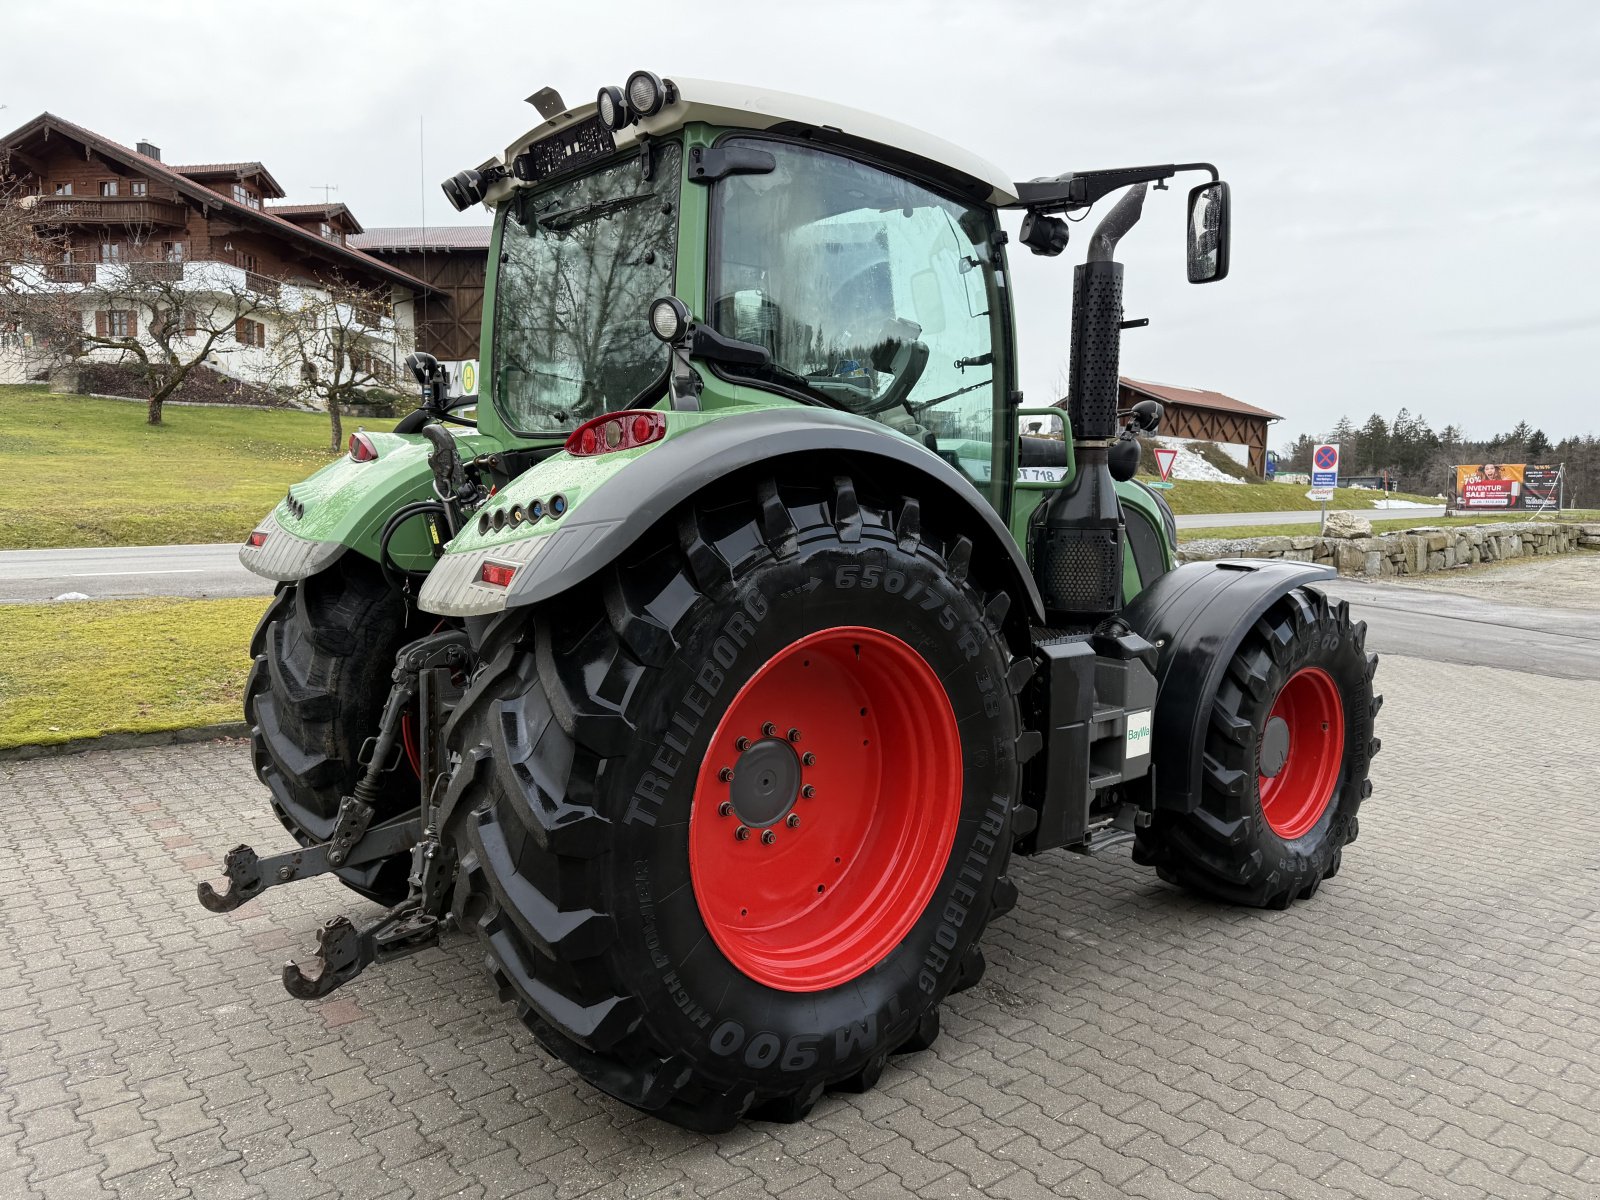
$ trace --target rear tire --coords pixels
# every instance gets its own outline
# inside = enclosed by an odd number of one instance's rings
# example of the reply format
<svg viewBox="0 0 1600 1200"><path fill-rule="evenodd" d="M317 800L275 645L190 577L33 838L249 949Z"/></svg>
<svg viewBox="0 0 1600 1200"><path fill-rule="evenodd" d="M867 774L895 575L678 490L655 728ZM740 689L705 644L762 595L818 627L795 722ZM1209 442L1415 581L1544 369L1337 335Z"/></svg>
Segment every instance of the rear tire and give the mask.
<svg viewBox="0 0 1600 1200"><path fill-rule="evenodd" d="M246 684L244 713L251 730L252 755L258 776L268 788L275 814L302 846L325 842L332 833L340 797L353 791L360 772L356 758L365 740L376 733L398 651L408 640L403 604L370 561L351 551L323 573L280 587L250 642L254 662ZM387 906L406 896L410 856L402 854L374 863L340 869L335 874L356 892ZM416 778L403 758L387 779L384 803L375 819L383 819L420 804Z"/></svg>
<svg viewBox="0 0 1600 1200"><path fill-rule="evenodd" d="M1372 725L1383 700L1371 690L1378 657L1365 653L1365 624L1351 624L1346 603L1333 604L1315 589L1297 588L1284 595L1252 626L1233 655L1213 702L1202 757L1202 790L1199 806L1189 814L1156 810L1149 825L1138 829L1133 860L1154 867L1163 879L1214 899L1251 906L1285 908L1296 899L1309 899L1341 867L1343 848L1357 838L1359 806L1370 795L1369 764L1380 745Z"/></svg>
<svg viewBox="0 0 1600 1200"><path fill-rule="evenodd" d="M702 1131L726 1130L744 1116L797 1121L831 1088L862 1091L874 1085L890 1053L932 1043L943 997L981 975L980 931L1016 894L1004 877L1018 769L1020 719L999 596L986 605L966 577L971 544L960 535L924 533L918 502L871 504L841 477L831 490L767 486L720 506L703 503L617 568L532 614L508 612L486 636L480 672L446 735L461 758L449 786L455 816L447 833L460 852L454 913L483 939L492 977L542 1044L602 1091L677 1124ZM827 843L865 809L883 813L888 836L905 835L908 890L885 884L878 909L853 902L851 846ZM920 712L931 730L948 719L953 775L920 763L939 754L909 718ZM858 844L867 869L893 877L894 854L871 858L871 823ZM921 858L913 845L923 818L939 827L937 852ZM798 680L825 666L835 673L814 693ZM740 930L741 918L766 919L761 936ZM850 954L842 925L866 931ZM789 682L762 693L762 683L781 669Z"/></svg>

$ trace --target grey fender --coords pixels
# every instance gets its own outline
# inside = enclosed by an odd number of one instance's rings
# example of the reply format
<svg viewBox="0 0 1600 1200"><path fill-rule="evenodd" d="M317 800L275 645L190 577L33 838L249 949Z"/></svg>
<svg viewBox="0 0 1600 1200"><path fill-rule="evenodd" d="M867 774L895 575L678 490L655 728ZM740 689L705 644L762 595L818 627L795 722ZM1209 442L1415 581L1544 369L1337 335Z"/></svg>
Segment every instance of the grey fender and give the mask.
<svg viewBox="0 0 1600 1200"><path fill-rule="evenodd" d="M1156 808L1188 812L1199 803L1203 748L1213 700L1232 656L1249 629L1279 598L1295 588L1335 575L1333 568L1280 560L1222 560L1183 565L1156 578L1123 610L1121 619L1158 649L1157 698L1152 727L1152 763Z"/></svg>
<svg viewBox="0 0 1600 1200"><path fill-rule="evenodd" d="M567 591L615 560L654 524L713 483L737 471L809 454L827 455L829 473L852 471L869 484L887 471L914 479L924 505L936 497L965 516L966 531L1005 573L1008 589L1036 623L1044 620L1042 600L1027 563L997 513L958 471L929 449L864 418L827 409L796 406L733 414L663 442L594 489L546 540L548 544L519 569L506 595L506 608L541 603Z"/></svg>

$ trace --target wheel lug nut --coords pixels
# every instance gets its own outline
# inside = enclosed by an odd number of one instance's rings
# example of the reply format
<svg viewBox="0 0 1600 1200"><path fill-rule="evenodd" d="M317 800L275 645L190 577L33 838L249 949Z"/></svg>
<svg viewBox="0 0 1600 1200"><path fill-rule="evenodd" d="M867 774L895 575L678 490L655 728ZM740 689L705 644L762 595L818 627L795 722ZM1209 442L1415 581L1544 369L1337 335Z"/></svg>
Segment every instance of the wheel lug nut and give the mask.
<svg viewBox="0 0 1600 1200"><path fill-rule="evenodd" d="M736 739L735 746L739 751L743 751L749 748L751 741L747 738L742 736Z"/></svg>
<svg viewBox="0 0 1600 1200"><path fill-rule="evenodd" d="M769 828L761 834L761 841L766 845L773 845L776 841L776 833Z"/></svg>
<svg viewBox="0 0 1600 1200"><path fill-rule="evenodd" d="M719 816L726 817L732 814L733 808L731 801L723 801L718 807L718 812Z"/></svg>
<svg viewBox="0 0 1600 1200"><path fill-rule="evenodd" d="M791 829L800 827L801 819L798 814L790 814L786 820L786 825Z"/></svg>
<svg viewBox="0 0 1600 1200"><path fill-rule="evenodd" d="M762 729L763 736L770 737L775 736L776 732L776 725L770 721L763 724Z"/></svg>
<svg viewBox="0 0 1600 1200"><path fill-rule="evenodd" d="M802 763L806 766L814 766L816 762L816 755L811 752L807 752L802 755Z"/></svg>
<svg viewBox="0 0 1600 1200"><path fill-rule="evenodd" d="M735 836L737 840L742 841L747 840L750 836L750 830L746 827L740 824L735 831Z"/></svg>
<svg viewBox="0 0 1600 1200"><path fill-rule="evenodd" d="M811 798L815 796L816 790L814 786L810 785L805 785L801 790L802 797Z"/></svg>
<svg viewBox="0 0 1600 1200"><path fill-rule="evenodd" d="M787 737L790 742L795 743L801 741L801 731L797 728L790 728L787 733Z"/></svg>
<svg viewBox="0 0 1600 1200"><path fill-rule="evenodd" d="M734 778L734 773L732 769L728 767L723 767L719 772L718 779L725 783L731 783Z"/></svg>

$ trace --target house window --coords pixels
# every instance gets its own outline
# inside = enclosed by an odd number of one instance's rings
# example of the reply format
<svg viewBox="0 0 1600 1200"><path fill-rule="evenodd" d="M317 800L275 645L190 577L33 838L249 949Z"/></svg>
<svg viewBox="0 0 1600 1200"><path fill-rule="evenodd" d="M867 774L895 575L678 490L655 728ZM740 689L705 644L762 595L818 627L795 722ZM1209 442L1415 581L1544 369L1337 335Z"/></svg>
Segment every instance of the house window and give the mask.
<svg viewBox="0 0 1600 1200"><path fill-rule="evenodd" d="M147 181L141 180L134 180L130 182L130 194L135 197L145 197L148 193L148 185Z"/></svg>
<svg viewBox="0 0 1600 1200"><path fill-rule="evenodd" d="M58 196L69 196L73 194L73 185L69 182L58 182L54 184L54 194Z"/></svg>
<svg viewBox="0 0 1600 1200"><path fill-rule="evenodd" d="M334 228L328 222L324 221L319 224L320 237L329 240L337 240Z"/></svg>
<svg viewBox="0 0 1600 1200"><path fill-rule="evenodd" d="M105 180L99 182L99 195L103 197L114 197L118 195L119 188L119 184L117 180Z"/></svg>
<svg viewBox="0 0 1600 1200"><path fill-rule="evenodd" d="M266 343L265 338L265 325L261 322L243 318L237 320L235 333L236 339L240 345L256 347L264 347Z"/></svg>
<svg viewBox="0 0 1600 1200"><path fill-rule="evenodd" d="M107 314L106 329L108 337L125 338L131 336L133 313L128 310L110 310Z"/></svg>
<svg viewBox="0 0 1600 1200"><path fill-rule="evenodd" d="M256 209L260 209L260 198L243 185L235 182L232 186L232 198L238 203Z"/></svg>
<svg viewBox="0 0 1600 1200"><path fill-rule="evenodd" d="M237 265L247 271L254 272L258 270L256 257L253 253L242 252L236 252L236 256Z"/></svg>
<svg viewBox="0 0 1600 1200"><path fill-rule="evenodd" d="M106 263L113 263L121 261L122 246L118 243L104 242L99 245L99 253L100 261Z"/></svg>
<svg viewBox="0 0 1600 1200"><path fill-rule="evenodd" d="M163 254L165 261L175 263L185 261L185 243L180 242L163 242Z"/></svg>

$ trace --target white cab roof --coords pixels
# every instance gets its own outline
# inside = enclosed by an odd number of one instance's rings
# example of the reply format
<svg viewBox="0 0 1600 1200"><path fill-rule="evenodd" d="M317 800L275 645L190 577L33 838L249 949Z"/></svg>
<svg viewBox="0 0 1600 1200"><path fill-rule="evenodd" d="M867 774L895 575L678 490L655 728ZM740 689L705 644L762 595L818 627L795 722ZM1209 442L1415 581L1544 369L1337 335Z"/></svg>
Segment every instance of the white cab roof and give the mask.
<svg viewBox="0 0 1600 1200"><path fill-rule="evenodd" d="M919 129L861 110L804 96L746 85L671 76L678 98L654 115L615 134L619 148L633 144L641 134L662 135L691 122L757 130L792 124L833 131L936 164L966 180L975 192L988 189L987 201L1000 206L1017 200L1010 177L988 161L962 148ZM504 161L509 163L517 154L555 130L592 116L597 109L593 101L567 110L543 122L507 149Z"/></svg>

